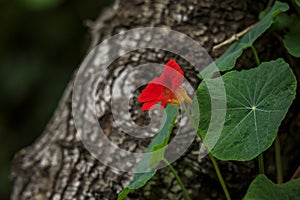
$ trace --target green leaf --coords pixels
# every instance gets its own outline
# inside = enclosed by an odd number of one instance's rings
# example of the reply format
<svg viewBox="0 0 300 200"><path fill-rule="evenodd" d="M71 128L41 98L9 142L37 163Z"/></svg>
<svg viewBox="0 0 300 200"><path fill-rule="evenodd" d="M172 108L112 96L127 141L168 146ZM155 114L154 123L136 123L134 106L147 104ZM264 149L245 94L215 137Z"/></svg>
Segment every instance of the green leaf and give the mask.
<svg viewBox="0 0 300 200"><path fill-rule="evenodd" d="M300 8L300 0L295 0L295 2Z"/></svg>
<svg viewBox="0 0 300 200"><path fill-rule="evenodd" d="M300 199L300 179L293 180L283 184L276 184L271 181L264 175L260 175L255 178L255 179L251 184L244 199L247 200L271 200L269 199L276 200L296 200Z"/></svg>
<svg viewBox="0 0 300 200"><path fill-rule="evenodd" d="M287 33L284 38L284 44L286 48L291 55L296 57L300 57L300 23L298 23L298 24L292 27L290 31L290 32Z"/></svg>
<svg viewBox="0 0 300 200"><path fill-rule="evenodd" d="M282 59L276 59L278 60L262 63L259 67L248 70L227 72L224 76L213 79L209 79L202 81L197 91L197 95L200 113L199 130L200 135L205 139L203 142L215 157L222 160L237 160L241 161L250 160L254 158L271 146L277 134L278 128L295 96L296 90L296 79L289 65ZM227 105L225 121L220 137L216 136L205 138L209 125L216 122L211 122L211 112L219 112L222 110L217 108L213 110L211 108L212 105L210 97L210 92L219 88L220 79L223 80L226 93ZM211 141L212 138L215 142L213 146L205 140ZM210 89L209 91L207 85Z"/></svg>
<svg viewBox="0 0 300 200"><path fill-rule="evenodd" d="M148 146L146 150L147 153L151 152L151 154L144 154L140 162L137 167L137 171L142 173L135 173L133 180L130 185L121 192L118 196L118 200L121 200L125 198L131 190L138 189L142 187L155 175L156 171L155 167L164 159L164 152L167 145L174 126L175 121L178 114L178 105L168 105L165 110L160 130L158 133Z"/></svg>
<svg viewBox="0 0 300 200"><path fill-rule="evenodd" d="M259 15L259 20L261 20L268 14L271 9L271 7L267 7L267 8L260 12Z"/></svg>
<svg viewBox="0 0 300 200"><path fill-rule="evenodd" d="M211 77L211 75L219 70L220 71L227 71L232 69L235 65L236 61L242 54L244 49L246 49L253 45L254 41L259 37L272 25L274 17L275 17L279 14L288 10L289 8L288 4L277 1L276 1L274 5L270 10L254 28L252 29L239 40L231 45L225 52L222 56L218 58L215 62L211 64L202 71L199 75L200 78ZM216 64L217 68L215 66Z"/></svg>
<svg viewBox="0 0 300 200"><path fill-rule="evenodd" d="M286 13L280 13L274 20L274 22L272 26L272 29L279 30L284 30L289 29L294 26L299 22L299 18L296 14L292 13L293 14L289 15Z"/></svg>

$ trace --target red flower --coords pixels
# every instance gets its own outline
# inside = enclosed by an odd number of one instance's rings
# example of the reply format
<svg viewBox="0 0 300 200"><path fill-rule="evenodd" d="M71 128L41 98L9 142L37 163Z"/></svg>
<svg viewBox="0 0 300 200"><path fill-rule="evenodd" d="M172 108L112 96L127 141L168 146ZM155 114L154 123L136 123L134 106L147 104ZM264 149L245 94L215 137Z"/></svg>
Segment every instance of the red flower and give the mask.
<svg viewBox="0 0 300 200"><path fill-rule="evenodd" d="M161 103L161 108L164 108L166 104L177 104L181 103L185 100L190 103L193 102L187 94L185 90L181 86L183 82L184 78L184 73L180 67L174 59L170 59L166 65L163 72L160 77L156 78L149 82L147 86L143 89L141 94L138 99L138 101L144 103L141 109L144 110L148 110L152 109L155 104Z"/></svg>

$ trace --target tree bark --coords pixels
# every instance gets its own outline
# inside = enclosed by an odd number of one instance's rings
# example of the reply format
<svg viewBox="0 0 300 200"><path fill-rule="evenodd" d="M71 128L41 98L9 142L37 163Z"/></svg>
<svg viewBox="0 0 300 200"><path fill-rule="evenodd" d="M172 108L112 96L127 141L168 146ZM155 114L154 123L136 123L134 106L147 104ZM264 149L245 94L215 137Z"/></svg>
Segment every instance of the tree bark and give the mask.
<svg viewBox="0 0 300 200"><path fill-rule="evenodd" d="M133 175L128 173L118 172L104 165L92 156L85 148L81 142L75 128L72 113L72 80L66 90L54 115L40 138L33 144L17 153L14 159L12 173L13 191L11 195L12 200L32 199L36 200L53 199L116 199L118 194L130 181ZM91 49L105 39L124 30L140 27L166 27L186 34L198 42L210 53L213 46L229 38L257 21L259 12L265 8L266 4L261 2L230 0L179 0L175 1L167 0L122 0L115 2L114 7L104 12L96 21L91 24ZM198 160L199 143L196 141L185 155L174 163L174 165L193 199L225 199L211 163L207 157ZM175 179L168 169L161 169L145 187L129 194L128 199L182 199L183 197ZM232 194L233 199L240 199L245 193L247 187L258 170L254 161L241 163L231 162L219 162L221 170L225 175L225 179ZM138 64L154 61L166 62L167 52L159 59L154 52L141 53L137 51L118 60L112 64L111 70L115 70L122 66L126 66L132 63L133 55L139 55L134 64ZM118 135L119 131L112 126L109 106L99 114L99 122L105 124L110 135ZM95 97L98 105L105 101L103 89L98 84L98 91ZM120 145L127 143L125 138L120 139ZM113 84L114 79L112 76L109 84ZM139 148L143 149L146 145L140 145ZM193 69L186 67L187 72ZM221 51L213 55L215 58Z"/></svg>

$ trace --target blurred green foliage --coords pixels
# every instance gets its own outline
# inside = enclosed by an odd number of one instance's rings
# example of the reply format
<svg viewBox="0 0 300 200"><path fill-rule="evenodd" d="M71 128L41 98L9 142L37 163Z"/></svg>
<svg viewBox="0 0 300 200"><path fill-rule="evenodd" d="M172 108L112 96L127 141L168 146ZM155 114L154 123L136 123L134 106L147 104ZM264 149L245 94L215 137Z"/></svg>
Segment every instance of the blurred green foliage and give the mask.
<svg viewBox="0 0 300 200"><path fill-rule="evenodd" d="M83 24L84 20L91 19L95 19L100 13L102 8L111 4L113 0L1 0L0 6L0 118L0 199L9 199L9 194L11 191L11 185L9 181L9 177L11 162L15 153L22 148L32 143L42 132L57 105L65 87L70 79L75 68L79 65L85 54L89 43L89 39L87 29Z"/></svg>
<svg viewBox="0 0 300 200"><path fill-rule="evenodd" d="M47 9L52 8L59 5L59 4L63 2L63 0L18 0L18 3L21 4L25 5L26 6L31 9Z"/></svg>

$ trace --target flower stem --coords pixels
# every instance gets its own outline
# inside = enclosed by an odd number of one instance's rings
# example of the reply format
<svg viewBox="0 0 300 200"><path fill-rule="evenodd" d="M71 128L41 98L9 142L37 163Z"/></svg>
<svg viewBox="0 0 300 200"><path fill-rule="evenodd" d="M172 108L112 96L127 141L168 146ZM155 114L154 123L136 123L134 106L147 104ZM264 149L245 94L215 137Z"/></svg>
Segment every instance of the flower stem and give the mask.
<svg viewBox="0 0 300 200"><path fill-rule="evenodd" d="M265 174L264 165L263 157L263 153L262 153L258 156L259 170L260 175L261 174Z"/></svg>
<svg viewBox="0 0 300 200"><path fill-rule="evenodd" d="M181 104L186 114L194 129L198 132L197 128L193 119L193 118L187 108L185 104L185 102L184 102Z"/></svg>
<svg viewBox="0 0 300 200"><path fill-rule="evenodd" d="M191 199L188 194L188 193L181 180L180 177L179 177L177 172L169 162L165 159L162 160L167 164L167 165L175 177L178 183L181 188L182 192L183 190L183 195L185 199L186 200L191 200Z"/></svg>
<svg viewBox="0 0 300 200"><path fill-rule="evenodd" d="M212 154L210 153L208 153L213 165L217 175L219 181L221 185L227 200L231 200L231 198L225 183L222 175L219 168L217 163ZM198 135L202 141L203 141L201 136L195 125L194 121L184 102L181 104L187 115L187 116L192 124Z"/></svg>
<svg viewBox="0 0 300 200"><path fill-rule="evenodd" d="M209 152L209 156L215 169L217 176L224 192L227 200L231 200L231 198L226 186L226 185L223 178L217 163L212 154L210 153Z"/></svg>
<svg viewBox="0 0 300 200"><path fill-rule="evenodd" d="M277 176L277 182L278 184L283 183L282 165L281 152L280 141L279 134L276 138L275 143L275 158L276 162Z"/></svg>

